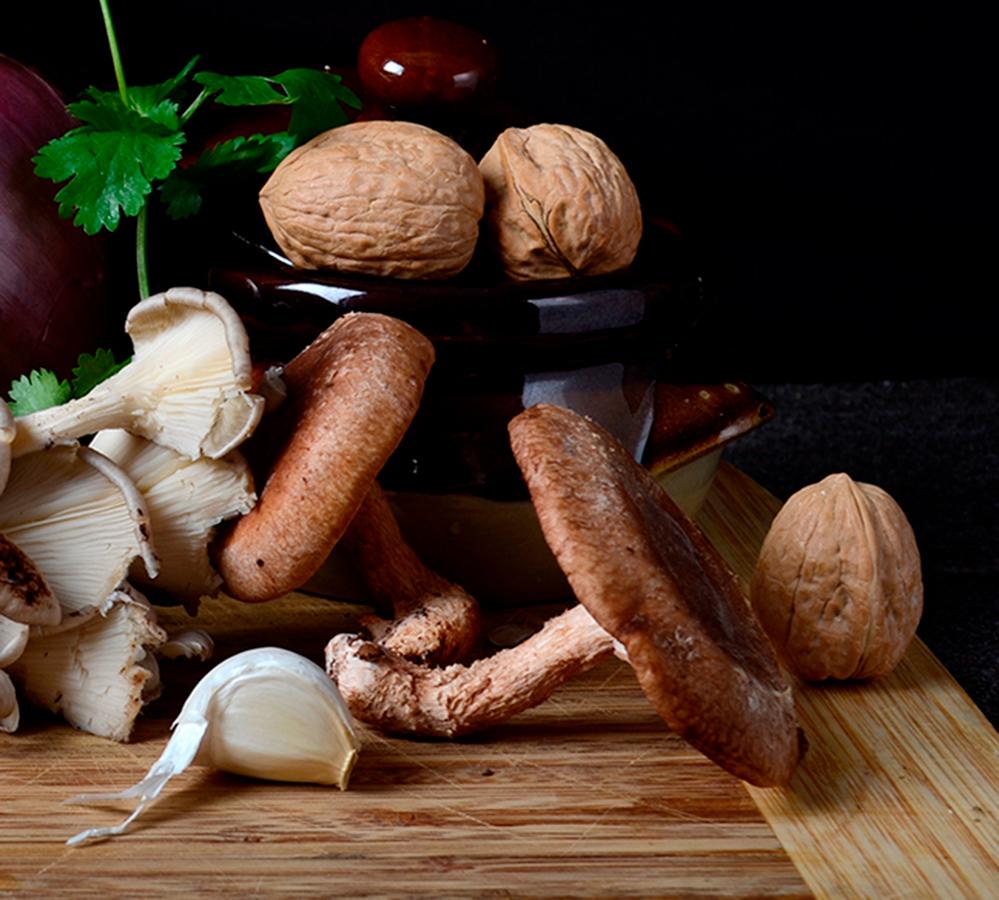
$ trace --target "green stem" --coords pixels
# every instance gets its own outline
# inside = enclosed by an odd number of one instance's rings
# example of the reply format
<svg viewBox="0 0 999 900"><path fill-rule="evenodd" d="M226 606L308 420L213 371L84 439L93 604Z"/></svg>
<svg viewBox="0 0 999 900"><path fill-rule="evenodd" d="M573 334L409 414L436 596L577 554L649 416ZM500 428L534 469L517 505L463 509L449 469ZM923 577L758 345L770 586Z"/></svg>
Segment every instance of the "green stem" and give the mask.
<svg viewBox="0 0 999 900"><path fill-rule="evenodd" d="M127 104L127 90L123 68L109 6L108 0L99 0L101 8L118 87L122 101Z"/></svg>
<svg viewBox="0 0 999 900"><path fill-rule="evenodd" d="M143 205L137 216L136 239L136 262L140 300L147 298L150 294L146 255L146 236L148 203Z"/></svg>
<svg viewBox="0 0 999 900"><path fill-rule="evenodd" d="M181 115L180 118L180 126L183 127L191 117L209 96L209 92L206 88L202 90Z"/></svg>

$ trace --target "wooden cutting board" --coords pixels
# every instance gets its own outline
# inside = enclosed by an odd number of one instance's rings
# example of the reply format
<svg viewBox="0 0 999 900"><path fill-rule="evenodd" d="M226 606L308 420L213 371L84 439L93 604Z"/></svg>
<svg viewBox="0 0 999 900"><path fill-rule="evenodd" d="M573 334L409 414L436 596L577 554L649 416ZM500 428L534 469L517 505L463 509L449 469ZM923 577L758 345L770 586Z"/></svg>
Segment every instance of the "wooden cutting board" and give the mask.
<svg viewBox="0 0 999 900"><path fill-rule="evenodd" d="M178 778L132 832L111 842L71 850L62 843L76 831L120 819L118 811L62 806L62 800L82 790L120 789L138 779L161 750L169 724L187 692L209 666L187 662L162 665L171 689L142 716L131 744L118 746L40 717L27 720L17 735L0 737L0 894L199 895L203 893L370 896L628 896L837 897L986 896L999 894L999 737L933 655L918 640L893 676L873 684L801 687L798 707L812 747L789 789L747 789L667 731L649 707L626 665L613 661L567 685L544 705L478 737L452 742L391 739L369 732L349 790L262 783L198 769ZM350 626L357 609L301 596L258 608L218 602L201 615L219 638L218 657L250 646L277 642L318 659L330 633ZM701 517L704 528L741 574L746 576L778 502L741 473L724 466ZM505 613L503 621L532 622L538 610ZM183 613L163 617L179 624Z"/></svg>

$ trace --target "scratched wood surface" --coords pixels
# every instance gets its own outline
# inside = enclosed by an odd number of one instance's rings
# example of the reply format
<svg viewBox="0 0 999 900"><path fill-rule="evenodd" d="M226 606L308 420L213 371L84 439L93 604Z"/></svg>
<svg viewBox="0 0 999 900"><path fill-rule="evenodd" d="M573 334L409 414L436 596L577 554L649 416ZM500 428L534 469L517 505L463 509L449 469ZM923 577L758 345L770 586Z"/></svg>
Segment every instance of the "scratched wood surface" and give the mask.
<svg viewBox="0 0 999 900"><path fill-rule="evenodd" d="M895 676L877 685L802 689L800 711L814 746L790 790L750 791L668 733L648 707L627 667L614 661L567 685L546 704L478 737L450 743L389 739L369 732L349 790L261 783L203 770L185 772L131 833L106 844L70 850L61 842L82 828L118 820L117 811L63 806L63 799L81 790L121 788L137 779L161 750L169 722L207 664L164 663L164 676L173 686L140 720L132 744L118 745L78 733L43 716L29 717L17 736L0 735L0 894L142 895L223 893L236 895L457 896L987 896L999 881L996 822L997 736L931 654L917 643ZM331 631L350 627L356 609L300 598L253 608L217 604L202 615L219 637L219 656L265 642L294 647L317 659ZM724 468L701 521L740 572L745 573L777 502L738 472ZM506 616L530 622L537 610Z"/></svg>

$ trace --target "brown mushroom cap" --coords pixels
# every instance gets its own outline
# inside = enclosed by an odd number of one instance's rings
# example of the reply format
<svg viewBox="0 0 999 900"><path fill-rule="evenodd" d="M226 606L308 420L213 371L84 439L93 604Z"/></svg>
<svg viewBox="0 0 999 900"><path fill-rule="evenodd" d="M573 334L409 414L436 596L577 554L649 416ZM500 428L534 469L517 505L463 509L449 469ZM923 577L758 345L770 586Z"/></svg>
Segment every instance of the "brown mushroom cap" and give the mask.
<svg viewBox="0 0 999 900"><path fill-rule="evenodd" d="M643 690L666 723L699 750L736 776L758 785L786 784L804 750L804 739L796 721L791 691L734 575L693 522L682 513L648 473L603 429L571 411L541 404L522 413L509 424L513 450L527 482L545 536L577 597L603 627L624 644Z"/></svg>
<svg viewBox="0 0 999 900"><path fill-rule="evenodd" d="M415 414L434 355L431 343L413 328L400 321L377 314L348 314L337 321L287 365L284 375L290 397L280 412L260 427L283 440L256 507L239 521L222 541L218 563L227 590L238 599L254 602L272 599L300 586L313 575L347 528L381 468L400 441Z"/></svg>

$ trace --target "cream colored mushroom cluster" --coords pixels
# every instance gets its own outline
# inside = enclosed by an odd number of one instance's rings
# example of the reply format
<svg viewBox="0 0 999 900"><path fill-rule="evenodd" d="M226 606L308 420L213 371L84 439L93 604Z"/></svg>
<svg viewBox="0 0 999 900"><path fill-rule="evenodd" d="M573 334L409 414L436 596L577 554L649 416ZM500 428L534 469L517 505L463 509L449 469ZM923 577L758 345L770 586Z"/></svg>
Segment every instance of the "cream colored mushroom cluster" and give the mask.
<svg viewBox="0 0 999 900"><path fill-rule="evenodd" d="M169 641L139 586L149 586L187 604L218 590L221 580L209 561L208 545L219 522L250 510L256 500L249 468L234 449L253 432L263 412L264 399L253 392L248 338L238 316L220 296L188 288L176 288L143 301L131 310L125 326L134 346L133 362L81 399L14 419L0 400L0 731L15 731L19 721L18 695L61 715L78 728L119 741L127 739L141 706L160 691L156 654L176 655L189 645L204 653L204 642ZM86 447L77 441L93 435Z"/></svg>

